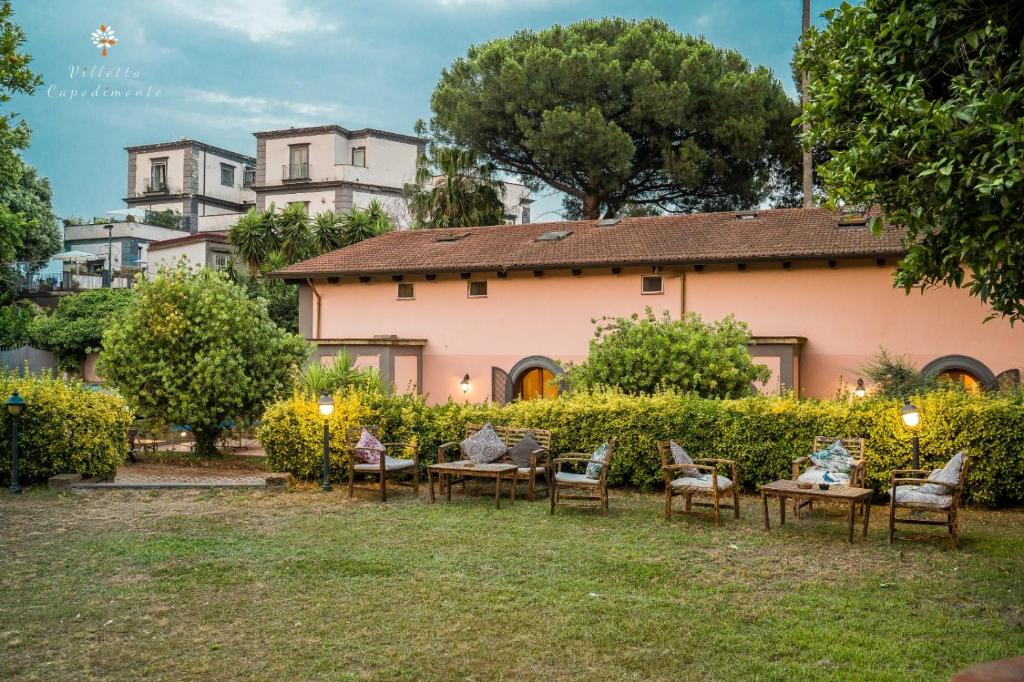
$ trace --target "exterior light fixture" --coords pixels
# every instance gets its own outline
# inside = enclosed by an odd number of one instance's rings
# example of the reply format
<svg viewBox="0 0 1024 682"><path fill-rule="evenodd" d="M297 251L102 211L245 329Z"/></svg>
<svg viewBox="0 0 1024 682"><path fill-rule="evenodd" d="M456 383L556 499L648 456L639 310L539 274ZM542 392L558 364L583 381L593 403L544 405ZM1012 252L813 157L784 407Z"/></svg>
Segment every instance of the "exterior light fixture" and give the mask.
<svg viewBox="0 0 1024 682"><path fill-rule="evenodd" d="M464 376L459 385L463 393L467 393L470 389L470 379L468 373L464 375Z"/></svg>
<svg viewBox="0 0 1024 682"><path fill-rule="evenodd" d="M318 407L321 414L324 418L323 430L324 434L322 464L322 489L326 492L331 491L330 474L330 442L329 419L334 410L334 401L330 394L326 393L320 396L318 403Z"/></svg>
<svg viewBox="0 0 1024 682"><path fill-rule="evenodd" d="M866 390L864 381L862 378L858 378L856 387L854 391L854 395L858 398L864 398L866 395Z"/></svg>
<svg viewBox="0 0 1024 682"><path fill-rule="evenodd" d="M24 410L26 404L23 398L15 390L5 403L11 416L11 483L9 489L12 494L20 494L22 490L19 479L19 441L18 428L21 414Z"/></svg>
<svg viewBox="0 0 1024 682"><path fill-rule="evenodd" d="M912 445L913 451L913 469L920 469L920 454L919 437L917 431L920 424L921 416L917 407L909 402L905 402L901 409L900 413L901 419L905 427L913 433Z"/></svg>

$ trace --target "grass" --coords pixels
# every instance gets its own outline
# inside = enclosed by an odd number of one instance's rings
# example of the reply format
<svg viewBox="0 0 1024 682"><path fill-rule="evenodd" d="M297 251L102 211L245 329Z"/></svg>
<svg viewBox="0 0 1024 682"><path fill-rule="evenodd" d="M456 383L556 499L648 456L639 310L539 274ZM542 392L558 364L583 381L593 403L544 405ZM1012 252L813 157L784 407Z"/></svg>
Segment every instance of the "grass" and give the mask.
<svg viewBox="0 0 1024 682"><path fill-rule="evenodd" d="M842 512L812 514L765 535L756 499L745 496L743 516L715 530L706 519L681 518L669 524L660 518L661 497L636 493L614 494L609 517L566 509L549 518L546 502L522 502L495 511L488 496L457 496L451 505L433 505L398 492L387 505L307 489L275 496L256 492L100 492L58 495L40 490L0 499L0 679L469 679L936 680L974 662L1024 654L1024 512L970 510L965 514L963 548L956 552L942 539L886 543L884 509L876 506L868 541L847 545Z"/></svg>

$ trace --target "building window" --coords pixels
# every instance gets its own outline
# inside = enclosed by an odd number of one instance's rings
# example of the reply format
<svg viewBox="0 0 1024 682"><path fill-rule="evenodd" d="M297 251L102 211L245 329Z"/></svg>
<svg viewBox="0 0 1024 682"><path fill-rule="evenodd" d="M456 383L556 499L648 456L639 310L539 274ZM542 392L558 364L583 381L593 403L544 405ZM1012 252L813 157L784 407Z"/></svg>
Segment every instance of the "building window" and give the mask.
<svg viewBox="0 0 1024 682"><path fill-rule="evenodd" d="M235 167L230 164L220 163L220 181L223 186L234 187Z"/></svg>
<svg viewBox="0 0 1024 682"><path fill-rule="evenodd" d="M289 146L289 164L285 170L284 179L288 180L305 179L309 179L309 145L307 144Z"/></svg>
<svg viewBox="0 0 1024 682"><path fill-rule="evenodd" d="M663 287L663 279L660 275L642 276L642 295L662 294L664 292Z"/></svg>
<svg viewBox="0 0 1024 682"><path fill-rule="evenodd" d="M487 281L470 281L468 284L468 297L487 297Z"/></svg>
<svg viewBox="0 0 1024 682"><path fill-rule="evenodd" d="M151 161L151 173L150 184L147 191L164 191L167 187L167 177L166 173L167 163L166 159L161 159Z"/></svg>
<svg viewBox="0 0 1024 682"><path fill-rule="evenodd" d="M352 165L355 166L365 167L366 163L366 147L355 147L351 149Z"/></svg>
<svg viewBox="0 0 1024 682"><path fill-rule="evenodd" d="M549 369L542 367L533 367L524 371L516 378L514 386L514 396L519 399L526 400L541 399L558 397L558 387L555 381L555 374Z"/></svg>
<svg viewBox="0 0 1024 682"><path fill-rule="evenodd" d="M397 288L397 300L414 300L414 284L404 282L402 283L398 283Z"/></svg>
<svg viewBox="0 0 1024 682"><path fill-rule="evenodd" d="M218 253L214 252L214 270L219 271L229 269L231 262L231 255L227 253Z"/></svg>

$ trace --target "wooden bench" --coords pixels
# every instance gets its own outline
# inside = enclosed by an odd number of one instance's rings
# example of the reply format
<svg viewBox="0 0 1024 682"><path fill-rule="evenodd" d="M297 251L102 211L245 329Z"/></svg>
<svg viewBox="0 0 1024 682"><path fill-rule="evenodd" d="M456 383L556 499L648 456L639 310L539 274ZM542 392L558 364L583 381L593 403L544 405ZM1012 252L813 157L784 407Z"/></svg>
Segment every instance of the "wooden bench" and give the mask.
<svg viewBox="0 0 1024 682"><path fill-rule="evenodd" d="M528 499L533 502L536 498L537 478L542 475L547 479L550 466L551 430L506 426L493 426L496 432L507 448L511 448L530 433L540 447L531 453L529 467L517 467L517 474L513 481L513 485L517 485L518 481L523 480L528 484ZM453 456L457 450L459 459L465 459L460 442L443 443L438 449L437 458L438 463L453 461ZM481 429L484 425L466 424L464 431L464 439L468 438ZM495 463L513 463L507 452L493 462ZM465 479L457 478L462 484L464 489ZM543 490L547 493L547 485Z"/></svg>

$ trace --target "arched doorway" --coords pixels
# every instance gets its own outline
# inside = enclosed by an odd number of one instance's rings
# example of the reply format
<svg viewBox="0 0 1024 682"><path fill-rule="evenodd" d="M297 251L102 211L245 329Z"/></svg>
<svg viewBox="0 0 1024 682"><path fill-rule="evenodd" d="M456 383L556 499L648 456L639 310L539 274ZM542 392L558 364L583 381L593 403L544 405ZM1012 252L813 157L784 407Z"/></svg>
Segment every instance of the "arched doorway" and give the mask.
<svg viewBox="0 0 1024 682"><path fill-rule="evenodd" d="M951 381L963 385L965 389L971 392L977 392L994 389L997 385L995 376L988 367L979 361L968 356L958 355L949 355L938 358L927 364L922 371L927 374L943 380Z"/></svg>
<svg viewBox="0 0 1024 682"><path fill-rule="evenodd" d="M553 398L559 394L560 390L558 382L558 377L563 371L561 367L551 359L544 356L530 356L516 363L509 373L509 398L527 400Z"/></svg>

